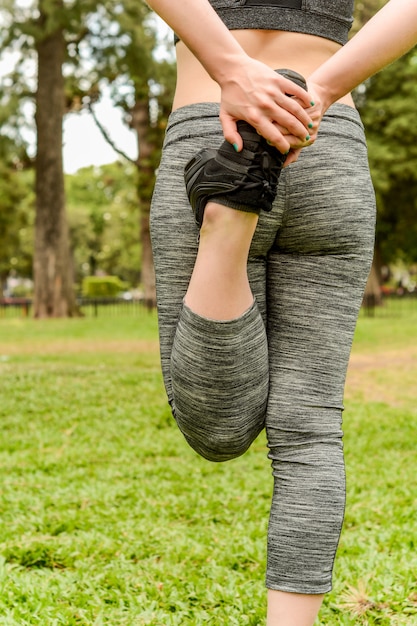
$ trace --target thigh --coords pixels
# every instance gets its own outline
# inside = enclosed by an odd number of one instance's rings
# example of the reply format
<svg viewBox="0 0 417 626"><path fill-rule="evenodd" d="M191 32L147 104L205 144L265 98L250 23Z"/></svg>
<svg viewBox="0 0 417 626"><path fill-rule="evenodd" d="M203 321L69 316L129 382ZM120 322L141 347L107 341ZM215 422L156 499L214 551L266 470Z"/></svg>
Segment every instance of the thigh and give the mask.
<svg viewBox="0 0 417 626"><path fill-rule="evenodd" d="M156 288L162 370L169 401L172 402L172 388L170 374L170 362L172 346L178 319L194 265L198 247L198 230L186 192L184 180L184 167L188 160L204 145L218 146L222 139L217 107L214 106L196 110L191 107L176 111L171 115L166 135L152 200L150 219L150 228L156 279Z"/></svg>
<svg viewBox="0 0 417 626"><path fill-rule="evenodd" d="M170 370L170 363L173 341L182 304L194 266L198 248L198 229L187 197L184 180L184 165L202 148L218 148L224 139L219 118L219 105L215 103L203 103L184 107L175 111L170 116L151 206L150 226L155 269L162 371L169 400L172 403L172 386ZM266 319L266 261L268 252L274 241L277 229L281 223L282 211L278 201L271 213L261 215L251 248L248 261L248 274L251 287L264 320Z"/></svg>
<svg viewBox="0 0 417 626"><path fill-rule="evenodd" d="M268 258L267 296L270 361L270 399L267 425L272 440L286 431L285 421L291 419L293 428L312 435L323 428L323 410L327 407L333 409L335 433L339 433L345 378L355 326L373 254L375 215L375 198L369 172L366 147L362 128L356 112L348 112L347 119L342 116L329 116L314 147L305 150L299 161L285 171L287 195L282 227ZM305 411L295 410L296 406L305 407ZM342 113L348 106L336 110ZM328 430L334 426L326 422ZM278 427L283 420L283 431Z"/></svg>
<svg viewBox="0 0 417 626"><path fill-rule="evenodd" d="M179 109L171 115L166 135L151 206L150 226L155 269L162 372L169 400L172 404L171 358L172 346L183 301L194 266L198 248L199 232L187 197L184 180L184 165L202 148L218 148L224 139L219 118L219 106L214 103L204 103ZM252 288L264 319L266 312L265 293L266 247L273 243L275 235L271 233L269 216L267 225L263 224L258 230L248 263L248 273Z"/></svg>

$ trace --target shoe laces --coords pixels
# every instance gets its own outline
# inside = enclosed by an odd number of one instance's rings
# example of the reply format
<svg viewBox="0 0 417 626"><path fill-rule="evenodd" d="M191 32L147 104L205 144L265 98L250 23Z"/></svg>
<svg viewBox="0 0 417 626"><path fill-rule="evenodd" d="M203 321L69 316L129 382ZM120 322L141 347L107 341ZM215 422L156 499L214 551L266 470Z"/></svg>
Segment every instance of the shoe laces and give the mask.
<svg viewBox="0 0 417 626"><path fill-rule="evenodd" d="M247 172L242 179L234 181L238 188L243 188L246 190L251 190L260 188L261 192L261 198L271 201L275 198L277 187L278 176L281 168L277 162L273 159L269 153L265 150L259 156L252 164L248 166Z"/></svg>

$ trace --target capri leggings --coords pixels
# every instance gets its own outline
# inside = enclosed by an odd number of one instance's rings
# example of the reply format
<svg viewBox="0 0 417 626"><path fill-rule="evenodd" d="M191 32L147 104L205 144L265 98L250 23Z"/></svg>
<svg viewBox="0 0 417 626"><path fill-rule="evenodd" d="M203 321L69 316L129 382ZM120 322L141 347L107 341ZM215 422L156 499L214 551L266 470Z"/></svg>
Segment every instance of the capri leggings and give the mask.
<svg viewBox="0 0 417 626"><path fill-rule="evenodd" d="M183 175L185 163L202 147L218 147L223 140L217 103L203 103L184 107L171 113L151 208L151 233L155 264L162 368L167 394L174 416L187 441L200 454L211 461L222 461L241 455L265 426L274 484L268 532L267 588L309 594L325 593L331 589L332 569L343 520L345 500L345 480L342 441L342 417L344 384L354 330L372 258L374 240L375 200L370 177L363 127L357 112L347 105L334 104L323 119L316 144L303 150L297 162L283 170L272 212L261 214L249 254L248 271L255 303L239 319L216 321L198 316L183 304L198 247L198 231L186 194Z"/></svg>

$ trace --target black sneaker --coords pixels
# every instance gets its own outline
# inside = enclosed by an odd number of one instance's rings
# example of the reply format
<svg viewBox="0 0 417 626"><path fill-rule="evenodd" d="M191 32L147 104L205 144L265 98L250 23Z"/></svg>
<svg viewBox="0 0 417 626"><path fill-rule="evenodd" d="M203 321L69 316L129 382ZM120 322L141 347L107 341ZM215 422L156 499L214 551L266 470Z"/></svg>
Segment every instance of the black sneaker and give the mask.
<svg viewBox="0 0 417 626"><path fill-rule="evenodd" d="M243 140L243 149L237 153L229 142L224 141L218 150L212 149L202 149L185 166L185 180L187 193L194 212L197 224L201 228L205 206L209 200L240 210L259 214L261 210L270 211L277 192L278 180L286 157L264 139L251 125L244 121L237 121L237 128ZM290 70L276 70L304 88L306 84L302 76Z"/></svg>

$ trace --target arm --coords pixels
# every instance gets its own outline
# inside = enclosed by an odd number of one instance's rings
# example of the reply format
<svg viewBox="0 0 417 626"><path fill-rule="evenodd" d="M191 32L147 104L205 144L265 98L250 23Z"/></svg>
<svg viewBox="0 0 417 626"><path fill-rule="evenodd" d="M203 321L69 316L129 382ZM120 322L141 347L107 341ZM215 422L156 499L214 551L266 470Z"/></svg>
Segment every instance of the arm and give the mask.
<svg viewBox="0 0 417 626"><path fill-rule="evenodd" d="M308 82L317 102L321 102L322 113L333 103L368 78L410 50L417 42L417 0L390 0L351 40L332 57L310 75Z"/></svg>
<svg viewBox="0 0 417 626"><path fill-rule="evenodd" d="M237 131L236 120L243 119L253 125L261 134L281 151L286 152L290 147L289 142L280 131L276 124L284 128L304 142L309 131L310 117L304 109L310 107L311 97L301 88L276 73L270 68L247 55L218 16L207 0L147 0L148 5L168 23L197 58L209 74L221 87L221 108L220 117L225 138L231 143L236 143L241 149L242 141ZM294 99L286 97L285 92L295 95L301 104Z"/></svg>

